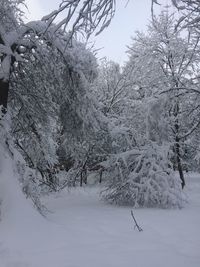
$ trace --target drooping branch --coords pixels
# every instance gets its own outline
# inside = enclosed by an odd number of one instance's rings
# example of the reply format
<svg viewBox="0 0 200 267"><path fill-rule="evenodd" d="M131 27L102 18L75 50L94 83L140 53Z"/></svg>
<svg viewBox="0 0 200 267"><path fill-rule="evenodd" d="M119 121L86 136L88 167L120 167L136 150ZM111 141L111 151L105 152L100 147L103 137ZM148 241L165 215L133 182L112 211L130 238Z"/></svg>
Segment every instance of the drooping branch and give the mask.
<svg viewBox="0 0 200 267"><path fill-rule="evenodd" d="M63 0L58 9L46 16L39 21L30 22L26 24L16 23L15 27L11 27L9 30L5 30L0 24L0 74L1 86L0 105L3 105L4 110L6 110L7 104L7 99L9 87L9 79L14 63L23 59L20 57L20 53L17 49L21 46L27 47L30 51L30 46L34 45L31 41L31 36L36 36L40 38L51 46L57 49L64 59L67 45L72 42L74 36L79 33L83 34L87 38L96 31L96 35L104 30L110 23L115 13L116 0L87 0L83 1L79 0ZM55 20L60 14L63 18L55 25ZM8 81L7 86L5 89L5 81ZM65 34L67 30L69 34Z"/></svg>
<svg viewBox="0 0 200 267"><path fill-rule="evenodd" d="M200 9L200 1L198 0L171 0L171 4L179 11L181 15L177 22L177 25L174 27L177 28L181 26L179 25L183 25L180 27L185 28L190 28L194 30L198 33L199 33L200 29L200 15L199 17ZM152 2L152 17L154 17L154 4L159 4L159 5L163 2L160 0L151 0Z"/></svg>
<svg viewBox="0 0 200 267"><path fill-rule="evenodd" d="M52 12L48 15L42 18L42 21L44 21L48 24L48 28L54 22L56 18L60 15L64 16L56 26L55 28L55 32L61 29L70 31L73 36L79 32L86 34L87 38L96 31L96 36L100 33L107 27L108 27L115 13L116 4L116 0L87 0L83 1L77 0L63 0L58 9Z"/></svg>

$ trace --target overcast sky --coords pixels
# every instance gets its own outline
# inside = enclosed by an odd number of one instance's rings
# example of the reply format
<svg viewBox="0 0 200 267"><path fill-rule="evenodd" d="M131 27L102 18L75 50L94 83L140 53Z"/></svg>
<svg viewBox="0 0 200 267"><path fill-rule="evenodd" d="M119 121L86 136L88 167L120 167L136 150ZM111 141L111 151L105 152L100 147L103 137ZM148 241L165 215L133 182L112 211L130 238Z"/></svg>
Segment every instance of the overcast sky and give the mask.
<svg viewBox="0 0 200 267"><path fill-rule="evenodd" d="M99 36L95 38L95 49L103 48L98 52L98 58L106 57L110 59L118 62L122 64L127 58L126 53L127 49L127 45L131 45L131 36L134 36L134 32L137 30L145 30L147 24L151 16L151 0L130 0L126 7L127 0L117 0L117 11L115 16L110 26L103 32ZM57 8L61 0L26 0L29 10L29 14L28 16L30 20L36 20L49 13L53 10ZM161 0L166 3L167 3L167 0Z"/></svg>

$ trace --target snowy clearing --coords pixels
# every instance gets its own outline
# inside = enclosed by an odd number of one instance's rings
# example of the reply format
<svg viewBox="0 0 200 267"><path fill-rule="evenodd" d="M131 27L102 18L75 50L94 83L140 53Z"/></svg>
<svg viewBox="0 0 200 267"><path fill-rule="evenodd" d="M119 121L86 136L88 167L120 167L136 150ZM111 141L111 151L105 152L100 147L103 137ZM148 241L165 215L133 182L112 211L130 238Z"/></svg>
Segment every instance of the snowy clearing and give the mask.
<svg viewBox="0 0 200 267"><path fill-rule="evenodd" d="M107 205L99 200L97 188L79 188L70 192L66 191L44 200L50 212L45 220L33 210L28 202L21 196L21 211L17 215L13 209L12 216L7 216L7 220L2 220L0 224L0 267L119 267L143 267L147 266L152 267L160 266L165 267L200 267L200 236L199 232L200 218L200 174L194 174L187 177L188 182L187 191L189 202L183 210L138 209L133 212L138 222L143 229L143 232L138 232L134 227L134 223L130 214L130 208L124 207L118 207Z"/></svg>

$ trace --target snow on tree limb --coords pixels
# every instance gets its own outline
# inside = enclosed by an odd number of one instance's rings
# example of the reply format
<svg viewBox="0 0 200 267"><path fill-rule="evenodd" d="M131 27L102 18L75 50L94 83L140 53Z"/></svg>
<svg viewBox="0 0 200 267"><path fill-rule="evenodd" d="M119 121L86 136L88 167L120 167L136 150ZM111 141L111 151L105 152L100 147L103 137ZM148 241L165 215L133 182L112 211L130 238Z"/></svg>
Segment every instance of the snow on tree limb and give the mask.
<svg viewBox="0 0 200 267"><path fill-rule="evenodd" d="M58 9L52 12L48 15L42 18L42 21L45 21L50 26L59 15L64 15L64 18L59 21L54 30L57 31L60 29L69 30L69 22L71 23L70 30L72 32L72 36L78 32L83 32L88 37L94 32L98 29L96 36L100 33L107 27L108 27L115 13L116 1L114 0L102 0L104 1L96 0L87 0L83 1L77 0L63 0Z"/></svg>

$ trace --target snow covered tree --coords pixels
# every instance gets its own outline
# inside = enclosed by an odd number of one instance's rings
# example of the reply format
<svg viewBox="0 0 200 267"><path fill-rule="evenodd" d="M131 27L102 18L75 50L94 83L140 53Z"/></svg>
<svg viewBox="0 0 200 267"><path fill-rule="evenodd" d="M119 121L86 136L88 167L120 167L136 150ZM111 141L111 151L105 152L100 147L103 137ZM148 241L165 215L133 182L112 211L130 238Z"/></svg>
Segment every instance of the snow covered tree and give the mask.
<svg viewBox="0 0 200 267"><path fill-rule="evenodd" d="M183 199L181 195L181 189L172 169L170 161L170 147L166 144L159 145L155 142L150 142L139 149L135 149L116 155L109 164L110 165L107 182L106 189L102 193L102 197L107 201L119 205L129 205L136 208L141 207L152 207L167 208L182 207L183 203Z"/></svg>
<svg viewBox="0 0 200 267"><path fill-rule="evenodd" d="M0 105L3 105L4 112L7 107L9 84L9 79L13 68L19 61L23 60L23 51L28 49L31 53L34 50L40 50L41 42L31 42L36 36L43 44L44 42L50 46L54 46L62 55L65 54L66 46L72 45L72 40L75 35L79 33L85 33L87 37L97 29L99 29L97 33L98 34L106 27L108 26L114 14L115 8L115 1L111 0L103 1L96 1L90 0L82 2L78 0L70 1L64 1L60 4L59 9L52 12L37 22L30 22L26 24L22 23L20 15L21 15L19 5L24 1L4 0L1 3L1 14L2 12L1 20L0 37L1 53L0 78L1 86ZM66 12L66 15L56 24L52 24L57 16ZM67 65L68 60L65 55L64 57ZM69 31L68 35L65 35L66 31Z"/></svg>
<svg viewBox="0 0 200 267"><path fill-rule="evenodd" d="M92 89L95 91L96 96L101 104L102 105L102 109L105 115L109 113L115 113L119 115L120 110L118 110L119 108L119 103L123 102L122 106L124 104L123 100L127 92L126 88L127 86L126 82L128 81L124 78L126 78L119 64L113 61L108 61L107 59L103 59L101 63L98 70L98 75L97 79L96 79Z"/></svg>
<svg viewBox="0 0 200 267"><path fill-rule="evenodd" d="M189 30L187 37L181 37L180 30L176 26L175 19L167 12L160 15L159 19L155 18L152 24L149 28L149 33L146 35L139 33L129 51L131 56L127 68L132 70L131 79L136 90L141 91L144 95L144 101L145 105L149 105L149 110L154 109L150 112L151 118L148 119L148 134L150 134L150 139L159 141L166 140L170 142L174 142L175 165L179 172L183 188L185 184L181 160L183 152L184 143L199 126L198 116L194 115L200 113L196 101L199 97L198 83L199 39L193 36ZM158 112L154 113L155 108L159 111L159 101L163 108ZM158 139L155 135L160 135L162 132L164 136ZM163 124L163 129L157 127ZM156 117L152 120L154 114Z"/></svg>
<svg viewBox="0 0 200 267"><path fill-rule="evenodd" d="M181 24L183 28L187 27L192 28L197 32L195 33L199 34L200 26L199 16L200 8L200 4L199 0L195 1L187 0L172 0L172 4L177 8L181 15L179 21L178 19L178 24Z"/></svg>
<svg viewBox="0 0 200 267"><path fill-rule="evenodd" d="M199 98L199 85L198 81L199 61L199 40L189 31L187 36L181 34L181 28L178 28L174 17L167 12L163 12L159 17L155 17L146 34L138 33L131 47L129 48L130 58L123 71L127 73L126 78L129 81L128 92L133 92L127 100L122 113L130 121L129 129L133 129L134 143L132 143L132 147L123 152L119 150L112 158L111 162L107 163L108 170L106 174L107 180L106 190L103 193L103 198L108 201L123 205L126 204L137 206L158 206L162 207L175 206L181 206L182 198L174 170L178 170L182 188L186 185L183 172L188 157L189 147L194 140L198 142L199 120L199 108L197 102Z"/></svg>
<svg viewBox="0 0 200 267"><path fill-rule="evenodd" d="M85 34L86 39L96 30L98 34L109 25L115 9L115 1L75 1L62 1L58 9L39 21L29 22L25 24L22 20L21 6L24 1L12 0L3 0L0 4L0 98L0 104L3 114L7 113L8 98L9 94L9 107L13 109L8 113L12 118L12 136L11 141L1 140L8 145L2 153L9 153L9 150L15 149L13 143L12 138L22 154L28 166L32 171L29 181L25 181L22 177L26 174L26 167L20 167L21 182L31 198L32 186L41 182L48 185L51 181L53 186L57 185L52 178L57 160L57 140L60 139L59 129L63 128L65 143L74 140L70 147L77 152L78 141L83 142L88 129L94 129L98 124L92 116L93 105L87 93L87 87L96 74L96 61L92 53L87 50L84 44L76 41L77 33ZM61 14L60 20L55 23L55 19ZM93 134L88 130L88 136ZM16 164L14 157L12 164ZM6 135L11 136L9 131ZM66 146L68 151L70 146Z"/></svg>

